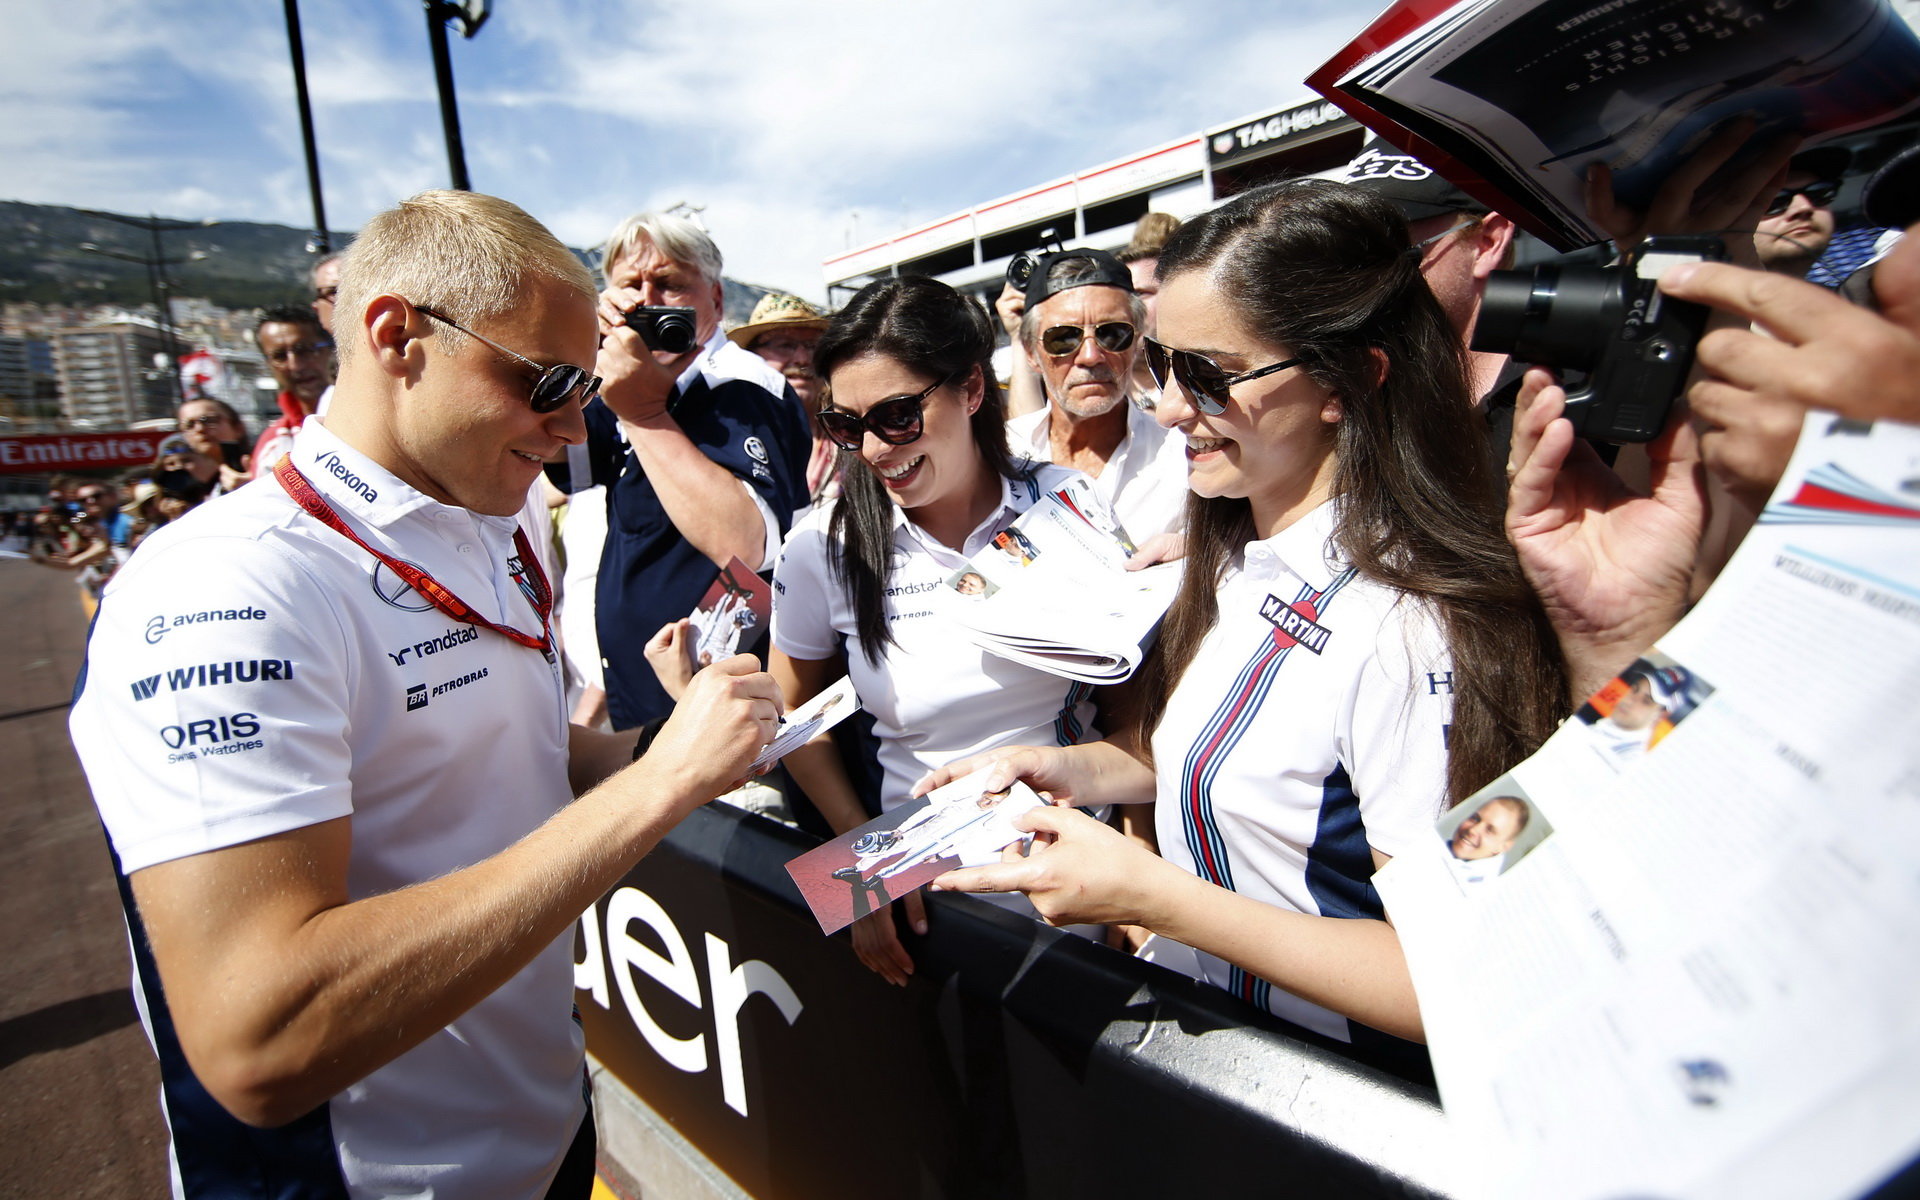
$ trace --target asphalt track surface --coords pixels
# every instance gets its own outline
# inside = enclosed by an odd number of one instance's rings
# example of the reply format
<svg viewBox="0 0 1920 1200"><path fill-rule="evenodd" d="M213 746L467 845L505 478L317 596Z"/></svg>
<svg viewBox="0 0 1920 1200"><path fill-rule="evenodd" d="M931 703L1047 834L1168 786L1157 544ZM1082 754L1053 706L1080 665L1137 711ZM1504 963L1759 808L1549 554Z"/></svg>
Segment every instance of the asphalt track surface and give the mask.
<svg viewBox="0 0 1920 1200"><path fill-rule="evenodd" d="M0 562L0 785L0 1076L0 1197L136 1198L167 1197L166 1137L158 1109L158 1072L133 1008L126 934L102 832L66 731L67 707L84 648L85 621L72 575L10 557Z"/></svg>

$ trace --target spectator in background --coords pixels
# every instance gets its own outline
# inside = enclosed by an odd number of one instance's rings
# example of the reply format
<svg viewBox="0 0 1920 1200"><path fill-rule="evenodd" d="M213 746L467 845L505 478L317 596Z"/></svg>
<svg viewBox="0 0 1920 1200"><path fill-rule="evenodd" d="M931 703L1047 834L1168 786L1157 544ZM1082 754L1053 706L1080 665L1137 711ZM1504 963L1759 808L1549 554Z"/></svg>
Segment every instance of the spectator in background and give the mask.
<svg viewBox="0 0 1920 1200"><path fill-rule="evenodd" d="M221 399L199 398L185 401L178 407L176 417L180 431L194 450L219 464L215 494L233 490L248 481L250 458L244 421L233 407Z"/></svg>
<svg viewBox="0 0 1920 1200"><path fill-rule="evenodd" d="M1008 339L1008 344L995 350L991 360L996 379L1005 392L1007 417L1013 418L1044 410L1046 397L1035 367L1021 351L1019 329L1025 306L1025 293L1010 280L1005 283L993 306L995 314Z"/></svg>
<svg viewBox="0 0 1920 1200"><path fill-rule="evenodd" d="M729 340L766 360L781 373L798 397L812 436L812 451L807 468L806 479L809 503L817 503L837 480L837 451L812 418L824 401L825 384L813 370L813 351L829 320L818 308L793 295L771 292L759 300L746 323L728 333Z"/></svg>
<svg viewBox="0 0 1920 1200"><path fill-rule="evenodd" d="M1043 383L1046 407L1008 421L1008 438L1017 453L1079 470L1094 480L1096 494L1108 505L1136 545L1157 534L1176 530L1187 493L1184 444L1128 399L1135 362L1141 353L1145 305L1132 291L1130 272L1113 255L1097 249L1078 249L1047 255L1035 266L1026 286L1018 339L1023 352Z"/></svg>
<svg viewBox="0 0 1920 1200"><path fill-rule="evenodd" d="M330 254L313 265L310 274L313 296L311 306L322 328L332 337L332 319L335 298L338 291L341 261L344 254Z"/></svg>
<svg viewBox="0 0 1920 1200"><path fill-rule="evenodd" d="M1412 155L1402 152L1375 136L1335 177L1391 203L1407 221L1410 240L1419 248L1421 271L1463 343L1471 336L1490 273L1512 267L1516 229L1512 221L1454 186ZM1499 427L1498 439L1503 450L1518 386L1519 369L1511 369L1506 354L1470 351L1471 391L1477 410L1489 413L1489 425Z"/></svg>
<svg viewBox="0 0 1920 1200"><path fill-rule="evenodd" d="M1127 245L1117 257L1128 267L1132 280L1134 293L1141 299L1145 314L1141 332L1151 338L1156 333L1155 317L1159 287L1156 272L1160 251L1181 225L1179 218L1167 213L1151 212L1140 218ZM1152 411L1159 390L1145 364L1144 359L1136 359L1132 382L1133 401L1140 407Z"/></svg>
<svg viewBox="0 0 1920 1200"><path fill-rule="evenodd" d="M1842 147L1820 147L1792 156L1786 177L1757 224L1753 244L1763 269L1803 279L1832 242L1836 219L1831 207L1852 156Z"/></svg>
<svg viewBox="0 0 1920 1200"><path fill-rule="evenodd" d="M168 520L176 519L214 494L219 484L220 463L197 450L182 437L169 437L159 446L151 477L160 492L159 509Z"/></svg>
<svg viewBox="0 0 1920 1200"><path fill-rule="evenodd" d="M719 568L736 556L757 572L769 569L794 512L804 506L809 437L799 402L783 376L765 361L729 342L720 330L723 299L722 254L704 230L679 215L644 212L623 221L609 237L603 256L605 284L599 308L601 344L596 371L604 381L599 402L586 406L587 443L570 447L549 474L569 494L597 484L608 486L608 529L596 584L596 619L610 722L615 730L633 729L672 708L643 652L651 633L694 610ZM681 355L650 350L626 318L639 306L690 306L695 312L697 345Z"/></svg>
<svg viewBox="0 0 1920 1200"><path fill-rule="evenodd" d="M332 385L335 371L334 344L312 309L281 305L264 311L256 328L255 338L279 389L276 400L282 416L264 428L253 449L250 466L251 478L258 478L270 471L291 447L295 434L318 407L323 393Z"/></svg>

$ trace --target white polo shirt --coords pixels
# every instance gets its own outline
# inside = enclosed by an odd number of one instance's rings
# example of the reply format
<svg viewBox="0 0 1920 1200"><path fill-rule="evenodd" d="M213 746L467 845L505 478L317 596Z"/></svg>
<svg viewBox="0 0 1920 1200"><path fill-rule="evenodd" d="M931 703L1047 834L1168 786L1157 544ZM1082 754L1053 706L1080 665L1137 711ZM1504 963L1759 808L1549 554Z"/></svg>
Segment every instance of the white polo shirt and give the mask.
<svg viewBox="0 0 1920 1200"><path fill-rule="evenodd" d="M1095 492L1115 514L1136 545L1157 533L1179 529L1188 493L1184 438L1159 425L1151 414L1127 402L1127 432L1099 476L1092 478ZM1013 453L1045 462L1053 461L1048 422L1052 405L1007 420L1009 443Z"/></svg>
<svg viewBox="0 0 1920 1200"><path fill-rule="evenodd" d="M342 817L353 821L348 895L357 900L451 872L506 849L568 802L567 733L559 667L537 650L441 615L365 551L303 512L275 479L264 479L155 532L107 590L88 646L88 664L70 726L123 873ZM253 1195L272 1176L342 1180L355 1195L432 1194L506 1199L542 1195L584 1115L581 1033L572 1016L571 935L558 939L530 965L450 1025L290 1127L233 1138L238 1126L186 1075L137 921L131 911L142 1005L161 1060L179 1195ZM420 567L491 620L537 636L540 622L521 583L511 518L479 515L426 498L309 419L296 439L292 460L353 530L381 551Z"/></svg>
<svg viewBox="0 0 1920 1200"><path fill-rule="evenodd" d="M775 568L772 640L776 647L796 660L824 660L844 652L849 676L878 738L878 764L884 777L880 799L883 812L907 800L909 787L924 773L953 759L1006 744L1066 745L1095 739L1090 687L988 654L968 639L948 614L950 603L965 603L944 581L1046 492L1080 475L1067 468L1038 464L1031 480L1006 479L1002 504L967 537L960 551L944 546L893 508L893 543L896 559L886 591L885 611L896 642L883 650L878 665L871 664L857 642L853 604L829 566L831 505L808 513L789 535Z"/></svg>
<svg viewBox="0 0 1920 1200"><path fill-rule="evenodd" d="M1446 732L1452 705L1451 671L1438 625L1425 606L1346 567L1330 542L1335 506L1329 501L1271 539L1249 543L1219 590L1219 617L1177 685L1153 739L1156 774L1156 828L1162 855L1198 876L1278 907L1315 915L1378 918L1385 912L1372 886L1371 848L1392 856L1432 843L1445 794ZM1202 978L1286 1019L1348 1041L1348 1021L1209 955L1201 953Z"/></svg>

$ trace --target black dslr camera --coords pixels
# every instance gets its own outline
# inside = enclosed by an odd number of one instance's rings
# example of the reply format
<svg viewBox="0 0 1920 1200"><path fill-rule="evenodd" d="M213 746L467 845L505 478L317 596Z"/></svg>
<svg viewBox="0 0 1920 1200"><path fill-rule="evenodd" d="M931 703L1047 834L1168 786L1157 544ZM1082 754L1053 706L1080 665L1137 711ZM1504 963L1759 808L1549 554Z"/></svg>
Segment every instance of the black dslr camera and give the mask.
<svg viewBox="0 0 1920 1200"><path fill-rule="evenodd" d="M626 324L637 332L650 350L676 355L686 353L697 345L695 310L690 307L658 306L640 306L628 312L625 318Z"/></svg>
<svg viewBox="0 0 1920 1200"><path fill-rule="evenodd" d="M1530 271L1494 272L1489 278L1470 343L1474 351L1509 354L1520 361L1584 375L1584 380L1568 382L1565 413L1582 437L1611 443L1646 442L1659 435L1692 367L1695 347L1709 315L1705 306L1668 299L1656 289L1660 274L1684 261L1725 261L1726 249L1718 236L1666 236L1649 238L1620 266L1541 265Z"/></svg>

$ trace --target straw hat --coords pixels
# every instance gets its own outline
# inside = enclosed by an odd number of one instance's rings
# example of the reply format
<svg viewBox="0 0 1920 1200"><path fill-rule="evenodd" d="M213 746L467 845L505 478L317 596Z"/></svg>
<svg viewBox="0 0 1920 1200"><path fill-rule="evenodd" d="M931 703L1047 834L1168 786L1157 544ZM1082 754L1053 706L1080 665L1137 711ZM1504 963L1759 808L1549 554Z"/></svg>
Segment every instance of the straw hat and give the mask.
<svg viewBox="0 0 1920 1200"><path fill-rule="evenodd" d="M780 293L769 293L760 299L752 311L748 322L729 332L727 336L736 345L746 349L761 334L784 328L825 330L830 321L818 308L796 296Z"/></svg>

